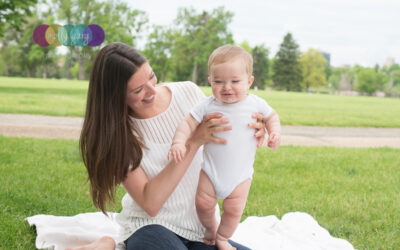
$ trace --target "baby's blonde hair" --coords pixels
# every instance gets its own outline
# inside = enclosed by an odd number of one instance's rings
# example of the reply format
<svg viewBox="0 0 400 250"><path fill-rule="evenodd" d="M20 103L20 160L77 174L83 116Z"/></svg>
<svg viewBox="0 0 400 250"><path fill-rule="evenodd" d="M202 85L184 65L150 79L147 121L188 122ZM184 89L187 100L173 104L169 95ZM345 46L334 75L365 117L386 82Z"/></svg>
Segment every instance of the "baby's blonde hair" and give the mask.
<svg viewBox="0 0 400 250"><path fill-rule="evenodd" d="M211 67L214 65L224 63L231 60L235 59L239 57L244 60L244 61L246 65L246 71L250 77L253 73L253 59L251 55L245 50L242 48L238 46L232 45L226 45L219 47L213 51L209 58L208 63L208 70L210 75L211 73Z"/></svg>

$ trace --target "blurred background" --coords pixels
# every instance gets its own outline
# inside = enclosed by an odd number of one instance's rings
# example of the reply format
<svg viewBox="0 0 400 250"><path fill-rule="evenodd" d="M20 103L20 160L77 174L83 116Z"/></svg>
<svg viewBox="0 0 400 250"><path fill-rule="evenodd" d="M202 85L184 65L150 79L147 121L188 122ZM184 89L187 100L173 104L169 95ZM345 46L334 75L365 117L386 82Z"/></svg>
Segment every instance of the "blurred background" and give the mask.
<svg viewBox="0 0 400 250"><path fill-rule="evenodd" d="M9 76L88 80L92 61L97 52L108 43L117 41L126 43L142 51L150 62L160 81L175 81L190 80L200 85L207 85L207 62L209 54L218 46L229 43L241 46L254 56L255 88L351 95L372 95L384 97L400 97L400 32L396 26L400 21L400 16L397 12L400 8L400 2L392 0L343 1L339 0L319 1L315 0L297 1L292 0L278 1L259 1L255 0L241 1L210 0L200 1L174 0L170 1L66 0L32 0L22 1L0 0L0 76ZM78 25L98 24L105 31L105 41L99 46L39 46L33 39L34 29L41 24Z"/></svg>

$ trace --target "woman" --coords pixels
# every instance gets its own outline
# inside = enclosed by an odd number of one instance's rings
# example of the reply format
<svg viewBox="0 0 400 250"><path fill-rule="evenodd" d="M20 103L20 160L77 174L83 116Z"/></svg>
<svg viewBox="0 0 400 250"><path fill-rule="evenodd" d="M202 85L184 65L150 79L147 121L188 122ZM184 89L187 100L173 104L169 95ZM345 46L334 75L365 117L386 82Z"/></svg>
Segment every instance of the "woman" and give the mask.
<svg viewBox="0 0 400 250"><path fill-rule="evenodd" d="M86 112L80 140L80 146L83 160L88 172L92 198L96 207L106 213L106 203L114 200L115 189L121 182L127 192L122 201L122 210L116 219L122 228L121 239L126 245L126 249L217 249L203 243L204 229L197 217L194 201L202 158L200 147L206 142L227 143L212 134L229 130L231 126L220 126L229 122L218 114L208 114L187 144L187 153L180 163L168 162L167 156L176 127L193 106L205 96L194 83L184 82L156 85L157 79L148 62L139 52L122 43L113 43L104 47L98 54L94 62L91 72L88 93ZM261 144L266 132L261 121L248 125L256 129L255 135ZM107 237L93 244L93 248L105 243L112 248L113 242ZM238 249L248 249L238 244L231 242ZM252 116L261 120L260 114Z"/></svg>

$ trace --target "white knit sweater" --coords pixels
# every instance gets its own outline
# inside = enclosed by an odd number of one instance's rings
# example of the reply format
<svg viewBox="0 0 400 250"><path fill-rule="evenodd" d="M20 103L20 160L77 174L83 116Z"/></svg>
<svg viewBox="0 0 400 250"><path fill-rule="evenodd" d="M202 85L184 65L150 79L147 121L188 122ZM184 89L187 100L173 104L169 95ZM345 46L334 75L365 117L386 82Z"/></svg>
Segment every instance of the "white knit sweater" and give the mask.
<svg viewBox="0 0 400 250"><path fill-rule="evenodd" d="M150 224L158 224L164 226L184 238L195 241L202 241L204 233L204 229L197 216L195 205L195 196L202 159L202 150L199 150L193 160L189 168L176 188L155 217L151 217L126 193L122 200L122 211L117 217L117 222L121 225L120 240L125 240L131 236L137 229ZM199 101L204 98L204 95L198 87L193 82L178 82L164 84L172 91L172 99L169 106L166 111L154 117L147 119L138 119L132 118L142 133L148 150L143 150L144 155L141 164L149 179L154 177L168 164L167 155L170 148L175 131L180 122Z"/></svg>

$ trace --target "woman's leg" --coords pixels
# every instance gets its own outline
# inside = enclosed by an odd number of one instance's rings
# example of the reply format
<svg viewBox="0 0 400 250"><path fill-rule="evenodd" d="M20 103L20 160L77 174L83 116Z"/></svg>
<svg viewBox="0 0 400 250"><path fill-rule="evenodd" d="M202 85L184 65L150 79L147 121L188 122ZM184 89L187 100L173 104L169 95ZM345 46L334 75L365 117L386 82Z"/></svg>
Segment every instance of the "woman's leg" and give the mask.
<svg viewBox="0 0 400 250"><path fill-rule="evenodd" d="M217 197L213 185L211 181L205 172L201 169L198 186L196 194L196 198L195 200L197 213L200 221L205 228L206 229L204 237L204 242L209 245L214 245L216 236L217 226L217 222L215 216L215 207L217 203Z"/></svg>
<svg viewBox="0 0 400 250"><path fill-rule="evenodd" d="M224 199L222 204L223 212L221 217L221 221L217 231L216 242L218 249L222 250L233 249L233 247L228 243L228 239L232 236L237 227L239 223L244 209L246 204L247 198L251 183L251 179L248 179L236 186L232 193L228 197Z"/></svg>
<svg viewBox="0 0 400 250"><path fill-rule="evenodd" d="M128 238L125 242L126 246L126 250L163 250L168 249L187 250L187 247L183 243L179 237L171 231L164 227L160 225L148 225L143 227L138 230Z"/></svg>

